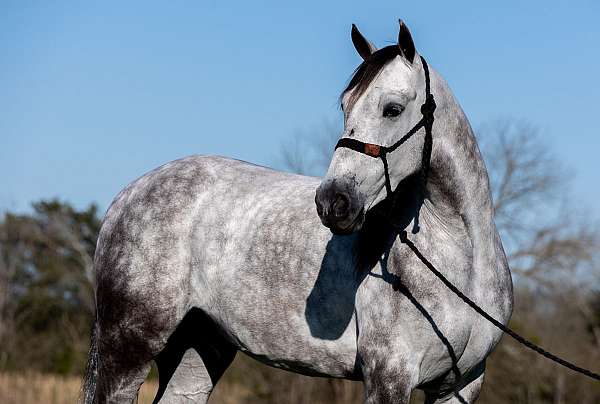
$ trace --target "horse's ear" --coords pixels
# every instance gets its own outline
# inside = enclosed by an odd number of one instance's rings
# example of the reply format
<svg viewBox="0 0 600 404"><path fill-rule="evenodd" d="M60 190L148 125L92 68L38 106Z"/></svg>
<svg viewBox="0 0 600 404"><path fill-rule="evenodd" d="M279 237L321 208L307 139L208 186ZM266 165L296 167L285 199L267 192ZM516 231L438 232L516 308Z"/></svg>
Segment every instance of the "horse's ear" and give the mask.
<svg viewBox="0 0 600 404"><path fill-rule="evenodd" d="M353 44L354 44L355 48L363 60L367 60L371 54L375 52L378 49L360 33L355 24L352 24L351 36Z"/></svg>
<svg viewBox="0 0 600 404"><path fill-rule="evenodd" d="M416 52L413 40L410 32L408 28L402 20L399 20L400 27L398 39L398 44L405 58L411 63L413 62L414 58Z"/></svg>

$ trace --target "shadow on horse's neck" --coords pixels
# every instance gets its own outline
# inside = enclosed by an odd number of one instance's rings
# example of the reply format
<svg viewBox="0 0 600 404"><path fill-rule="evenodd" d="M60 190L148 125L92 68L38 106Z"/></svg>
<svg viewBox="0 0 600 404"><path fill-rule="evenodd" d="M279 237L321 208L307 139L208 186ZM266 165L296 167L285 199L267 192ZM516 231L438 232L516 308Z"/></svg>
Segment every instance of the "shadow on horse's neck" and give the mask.
<svg viewBox="0 0 600 404"><path fill-rule="evenodd" d="M401 181L394 192L370 210L367 214L365 222L359 233L356 248L357 246L358 269L369 272L380 260L382 256L387 256L400 232L405 229L417 234L420 230L420 217L426 194L422 189L420 175L413 175Z"/></svg>
<svg viewBox="0 0 600 404"><path fill-rule="evenodd" d="M381 257L389 253L401 231L406 231L421 238L434 239L436 235L443 232L455 240L457 248L472 249L472 232L468 227L468 219L463 216L460 195L455 195L445 182L447 178L441 180L439 172L434 166L429 169L430 177L425 185L419 172L406 178L399 183L393 193L371 209L367 214L365 222L359 233L356 245L358 262L358 269L367 272L376 265ZM478 222L471 219L470 224Z"/></svg>

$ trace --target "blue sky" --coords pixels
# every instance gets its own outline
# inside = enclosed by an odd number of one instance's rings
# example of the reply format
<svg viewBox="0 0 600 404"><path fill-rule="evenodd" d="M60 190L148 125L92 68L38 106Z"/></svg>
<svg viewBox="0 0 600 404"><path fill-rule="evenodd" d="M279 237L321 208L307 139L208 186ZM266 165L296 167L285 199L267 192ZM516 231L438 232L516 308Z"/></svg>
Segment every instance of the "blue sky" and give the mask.
<svg viewBox="0 0 600 404"><path fill-rule="evenodd" d="M350 26L353 22L379 47L393 42L397 35L397 18L404 18L411 30L418 50L446 78L474 127L498 118L524 119L538 126L556 154L575 175L573 194L582 205L593 206L600 195L598 180L600 141L598 114L600 86L600 2L590 1L469 2L363 2L343 1L261 2L105 2L101 4L15 1L0 2L0 210L25 210L34 199L57 197L83 206L93 201L105 209L114 195L127 183L160 164L190 154L219 154L276 167L279 145L297 131L311 130L324 120L341 119L336 98L360 60L350 43Z"/></svg>

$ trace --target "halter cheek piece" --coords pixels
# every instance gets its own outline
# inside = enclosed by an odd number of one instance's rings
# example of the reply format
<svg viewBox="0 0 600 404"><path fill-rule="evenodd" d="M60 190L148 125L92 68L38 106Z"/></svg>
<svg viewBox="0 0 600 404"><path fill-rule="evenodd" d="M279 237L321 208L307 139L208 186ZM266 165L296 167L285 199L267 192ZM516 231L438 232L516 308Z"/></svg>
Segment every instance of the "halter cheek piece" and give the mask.
<svg viewBox="0 0 600 404"><path fill-rule="evenodd" d="M420 56L425 76L426 96L425 101L421 106L422 118L417 124L395 143L390 146L384 146L363 142L353 138L341 138L335 146L336 150L341 147L347 148L374 158L381 158L384 168L386 192L389 198L393 193L391 186L388 164L386 156L404 143L418 131L421 127L425 127L425 135L422 158L422 166L421 171L423 186L426 184L432 147L432 127L434 120L434 112L436 108L435 101L430 89L430 79L428 65L424 58Z"/></svg>

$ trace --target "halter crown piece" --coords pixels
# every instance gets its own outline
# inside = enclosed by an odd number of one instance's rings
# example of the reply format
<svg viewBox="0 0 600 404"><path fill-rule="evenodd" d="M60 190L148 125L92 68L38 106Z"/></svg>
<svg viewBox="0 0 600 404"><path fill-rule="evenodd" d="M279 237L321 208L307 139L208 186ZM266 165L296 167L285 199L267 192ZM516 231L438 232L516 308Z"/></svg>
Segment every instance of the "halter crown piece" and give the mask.
<svg viewBox="0 0 600 404"><path fill-rule="evenodd" d="M418 131L423 126L425 130L425 141L423 147L421 175L422 173L422 186L426 185L432 146L432 128L434 120L434 112L436 108L435 100L430 88L430 77L427 63L424 58L420 56L425 76L426 95L425 101L421 106L422 119L400 139L390 146L384 146L370 143L366 143L353 138L341 138L337 143L335 147L336 150L341 147L347 148L374 158L381 158L384 168L386 192L389 198L393 193L391 186L388 164L386 156L404 143Z"/></svg>

